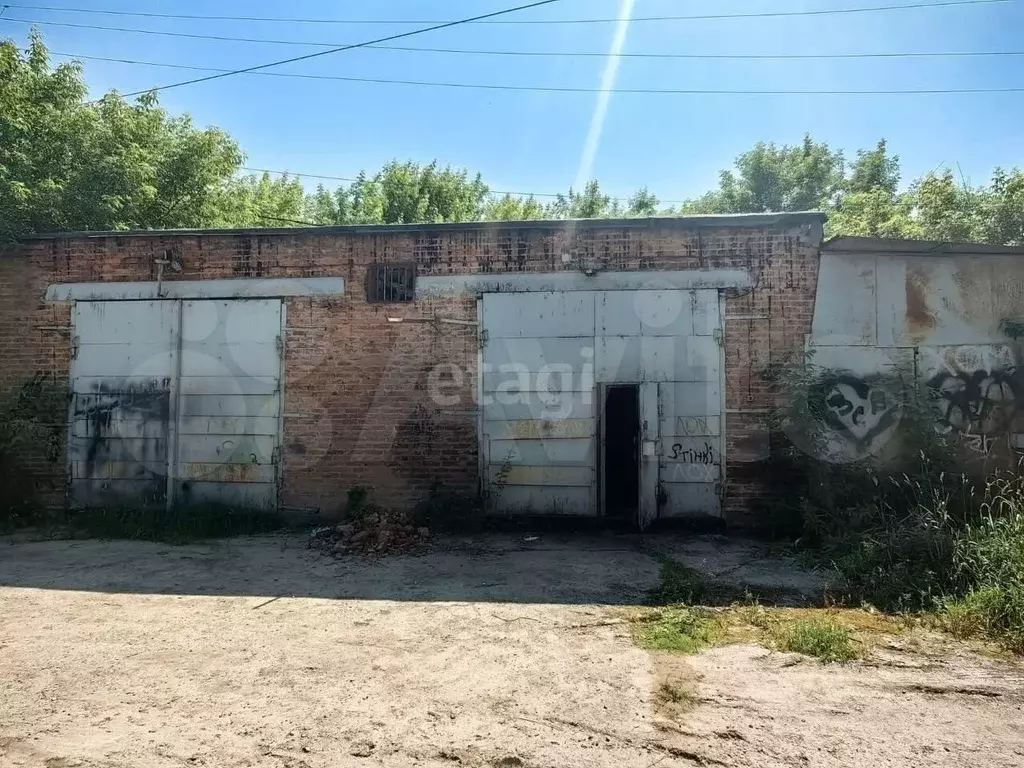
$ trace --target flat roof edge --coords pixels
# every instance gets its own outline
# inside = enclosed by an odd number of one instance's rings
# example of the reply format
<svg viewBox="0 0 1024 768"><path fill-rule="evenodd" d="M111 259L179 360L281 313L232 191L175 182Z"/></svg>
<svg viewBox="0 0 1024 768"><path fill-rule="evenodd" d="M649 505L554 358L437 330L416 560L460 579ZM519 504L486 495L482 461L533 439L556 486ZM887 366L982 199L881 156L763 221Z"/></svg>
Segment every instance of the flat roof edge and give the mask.
<svg viewBox="0 0 1024 768"><path fill-rule="evenodd" d="M635 229L660 228L751 227L807 223L824 223L826 216L825 212L807 211L801 212L737 214L607 219L539 220L421 224L356 225L277 228L130 230L94 231L61 231L26 235L18 238L17 242L64 239L81 239L119 237L221 236L295 236L385 234L473 231L492 229L544 229L548 230L630 228Z"/></svg>
<svg viewBox="0 0 1024 768"><path fill-rule="evenodd" d="M830 253L908 255L1015 255L1024 256L1024 246L1010 246L965 242L952 242L917 240L894 238L881 238L850 236L841 236L828 239L821 246L822 252Z"/></svg>

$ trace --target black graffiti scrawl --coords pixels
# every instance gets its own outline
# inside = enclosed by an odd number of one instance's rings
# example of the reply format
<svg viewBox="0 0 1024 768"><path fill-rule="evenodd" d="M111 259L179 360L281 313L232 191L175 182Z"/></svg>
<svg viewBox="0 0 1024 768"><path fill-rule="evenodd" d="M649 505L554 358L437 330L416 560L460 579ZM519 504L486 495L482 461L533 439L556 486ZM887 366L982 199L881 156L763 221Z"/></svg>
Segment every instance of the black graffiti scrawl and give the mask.
<svg viewBox="0 0 1024 768"><path fill-rule="evenodd" d="M986 370L982 369L954 372L943 371L935 375L927 383L934 394L940 413L939 427L946 431L956 430L969 435L999 435L1009 430L1017 408L1018 396L1021 391L1021 372L1016 368Z"/></svg>
<svg viewBox="0 0 1024 768"><path fill-rule="evenodd" d="M866 455L878 448L874 443L896 425L899 417L899 408L896 400L886 388L881 376L864 377L848 372L832 372L825 375L811 393L816 409L821 415L826 425L858 455Z"/></svg>

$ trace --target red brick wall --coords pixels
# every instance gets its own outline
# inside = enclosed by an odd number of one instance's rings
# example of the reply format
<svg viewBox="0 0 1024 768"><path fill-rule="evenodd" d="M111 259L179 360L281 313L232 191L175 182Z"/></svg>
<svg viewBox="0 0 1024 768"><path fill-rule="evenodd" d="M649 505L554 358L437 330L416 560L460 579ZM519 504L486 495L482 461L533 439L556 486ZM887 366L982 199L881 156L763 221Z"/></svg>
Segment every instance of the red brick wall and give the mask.
<svg viewBox="0 0 1024 768"><path fill-rule="evenodd" d="M155 259L173 255L184 264L170 279L344 276L346 297L287 301L284 504L336 510L352 485L369 484L383 503L410 503L435 483L472 492L477 486L475 375L477 355L476 327L467 325L409 322L409 318L477 319L474 299L442 299L403 304L367 304L363 290L367 266L376 262L416 262L420 276L510 272L554 272L568 270L749 269L756 287L728 292L726 304L727 514L735 524L753 523L745 513L757 500L760 484L746 465L760 456L759 411L771 405L768 385L761 373L766 364L801 350L813 316L821 222L796 217L726 226L662 220L615 224L401 228L391 230L277 231L270 233L167 234L32 239L0 255L0 350L5 354L0 389L9 389L39 371L67 380L68 364L68 305L47 303L42 298L48 283L155 280ZM439 407L427 393L432 378L457 403ZM388 315L407 318L406 323L388 323Z"/></svg>

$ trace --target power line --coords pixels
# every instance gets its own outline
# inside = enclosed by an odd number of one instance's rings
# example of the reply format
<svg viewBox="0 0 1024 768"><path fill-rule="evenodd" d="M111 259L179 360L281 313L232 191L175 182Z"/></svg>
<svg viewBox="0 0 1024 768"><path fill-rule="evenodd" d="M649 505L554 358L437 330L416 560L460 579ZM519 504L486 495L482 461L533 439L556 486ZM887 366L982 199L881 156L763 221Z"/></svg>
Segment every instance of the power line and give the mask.
<svg viewBox="0 0 1024 768"><path fill-rule="evenodd" d="M265 173L275 175L336 181L353 182L358 180L356 178L319 174L302 173L261 168L242 166L240 170L256 173ZM490 190L488 194L500 196L509 195L515 197L540 197L553 198L564 197L563 193L548 193L513 191ZM683 200L663 200L659 199L659 203L680 204L687 202ZM626 197L608 197L617 202L628 202L630 198Z"/></svg>
<svg viewBox="0 0 1024 768"><path fill-rule="evenodd" d="M979 57L1003 57L1024 56L1024 51L927 51L919 52L824 53L820 54L709 54L669 53L622 53L617 55L623 58L719 60L797 60L842 59L904 58ZM586 57L607 58L608 52L544 51L505 51L395 46L365 46L379 50L498 56L543 57ZM54 55L92 60L132 64L203 69L183 65L167 64L58 52L50 52Z"/></svg>
<svg viewBox="0 0 1024 768"><path fill-rule="evenodd" d="M240 74L252 72L349 50L399 39L495 17L532 8L550 5L561 0L535 0L535 2L460 20L448 22L411 31L374 39L359 43L337 47L327 50L231 71L214 74L203 77L156 87L142 91L128 93L124 96L134 96L198 83Z"/></svg>
<svg viewBox="0 0 1024 768"><path fill-rule="evenodd" d="M173 14L127 11L6 4L10 8L22 10L38 10L123 16L191 20L218 21L240 21L321 24L442 24L439 20L349 19L318 19L300 18L292 19L271 17ZM735 14L706 14L698 15L633 17L630 22L725 19L734 18L760 18L846 14L912 9L1003 3L1014 0L943 0L942 2L901 4L851 8L792 11L776 11ZM490 14L460 23L507 24L589 24L616 23L619 19L611 18L587 19L541 19L487 20Z"/></svg>
<svg viewBox="0 0 1024 768"><path fill-rule="evenodd" d="M356 47L414 51L418 50L456 53L462 50L394 47L373 44L351 45L336 42L289 40L155 30L16 18L4 16L1 20L25 24L128 33L229 42L241 42L280 45L334 47L342 49ZM632 19L630 23L640 21L697 20L838 14L936 7L1014 2L1014 0L950 0L949 2L888 6L852 9L829 9L816 11L772 12L748 14L658 17L640 17ZM529 53L515 54L503 52L464 51L468 53L486 53L492 55L550 55L545 53ZM185 17L192 18L250 20L258 20L253 17ZM566 20L555 23L589 23L611 21L615 20L584 20L573 21ZM413 32L384 39L396 39L418 33ZM578 55L607 56L607 52ZM665 54L658 57L685 57ZM473 22L453 22L448 25ZM510 23L534 23L518 21ZM439 29L444 27L438 26L431 29ZM315 20L304 20L311 23Z"/></svg>
<svg viewBox="0 0 1024 768"><path fill-rule="evenodd" d="M183 84L202 81L232 74L251 74L272 77L343 82L465 89L530 92L580 93L590 94L606 92L615 94L660 95L798 96L803 95L819 96L824 95L912 95L1010 93L1024 92L1024 87L923 89L802 90L689 89L623 88L604 89L591 87L516 85L409 80L310 74L253 71L260 67L243 70L227 70L176 64L166 64L133 60L82 56L80 58L97 59L119 63L218 73L208 77L187 81ZM130 97L151 91L136 91L124 95ZM70 54L54 54L66 56Z"/></svg>

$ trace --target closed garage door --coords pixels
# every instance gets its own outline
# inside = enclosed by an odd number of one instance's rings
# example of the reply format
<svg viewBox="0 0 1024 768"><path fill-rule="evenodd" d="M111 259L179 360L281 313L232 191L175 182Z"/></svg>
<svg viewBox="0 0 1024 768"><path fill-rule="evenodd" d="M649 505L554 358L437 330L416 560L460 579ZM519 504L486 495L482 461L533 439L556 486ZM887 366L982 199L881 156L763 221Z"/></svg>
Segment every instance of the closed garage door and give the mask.
<svg viewBox="0 0 1024 768"><path fill-rule="evenodd" d="M276 508L281 404L281 304L279 300L235 300L77 302L73 312L77 351L72 362L71 437L69 447L72 501L78 505L214 502L263 508Z"/></svg>

